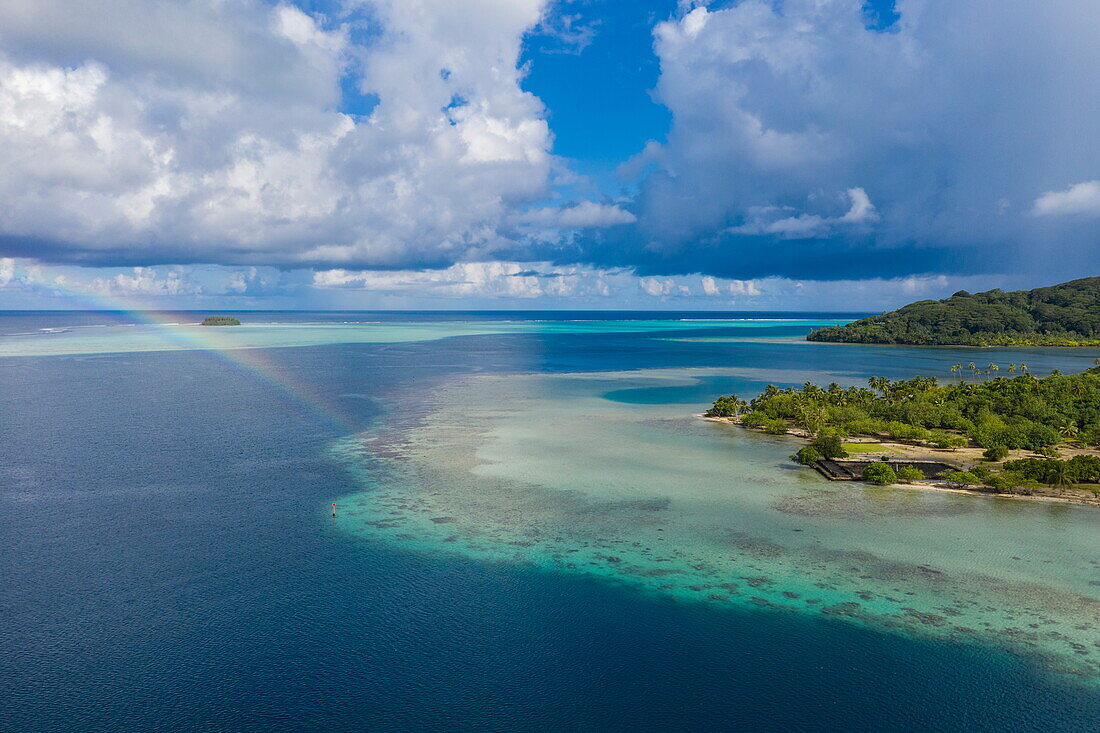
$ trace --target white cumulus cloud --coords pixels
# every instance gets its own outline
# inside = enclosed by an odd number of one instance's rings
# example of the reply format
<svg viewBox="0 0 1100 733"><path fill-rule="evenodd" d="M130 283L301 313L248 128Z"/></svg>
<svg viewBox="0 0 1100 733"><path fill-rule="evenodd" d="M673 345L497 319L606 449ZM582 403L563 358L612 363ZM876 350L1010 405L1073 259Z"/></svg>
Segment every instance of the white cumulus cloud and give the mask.
<svg viewBox="0 0 1100 733"><path fill-rule="evenodd" d="M179 268L173 268L163 274L157 268L141 267L134 267L130 273L120 273L111 278L94 278L85 289L91 293L103 295L132 296L162 296L197 295L203 292L202 286L190 278Z"/></svg>
<svg viewBox="0 0 1100 733"><path fill-rule="evenodd" d="M14 258L0 258L0 288L7 286L14 279L15 269L15 262Z"/></svg>
<svg viewBox="0 0 1100 733"><path fill-rule="evenodd" d="M1050 191L1042 194L1035 200L1033 212L1038 216L1084 215L1095 216L1100 215L1100 181L1093 180L1076 184L1064 190L1058 191Z"/></svg>
<svg viewBox="0 0 1100 733"><path fill-rule="evenodd" d="M340 18L310 14L289 3L131 0L100 4L39 0L0 4L0 253L89 263L202 261L243 264L411 266L485 257L510 244L512 211L548 194L551 138L541 101L519 87L524 71L517 66L523 34L542 18L545 0L375 0L347 3ZM342 112L341 77L347 75L378 103L366 116ZM375 31L362 46L349 41L355 22Z"/></svg>
<svg viewBox="0 0 1100 733"><path fill-rule="evenodd" d="M847 190L851 205L849 209L838 221L845 223L864 223L878 219L878 215L875 207L864 189L860 187L855 187Z"/></svg>

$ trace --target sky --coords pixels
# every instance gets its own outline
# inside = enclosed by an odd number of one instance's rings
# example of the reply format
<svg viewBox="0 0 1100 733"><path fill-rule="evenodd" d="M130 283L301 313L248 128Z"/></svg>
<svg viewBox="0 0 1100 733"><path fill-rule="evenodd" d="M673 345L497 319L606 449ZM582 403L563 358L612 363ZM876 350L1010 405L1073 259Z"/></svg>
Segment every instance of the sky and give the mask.
<svg viewBox="0 0 1100 733"><path fill-rule="evenodd" d="M0 308L327 309L667 309L876 311L961 290L1029 288L1100 273L1100 5L1093 0L1006 3L993 0L747 0L707 3L684 0L112 0L0 0Z"/></svg>

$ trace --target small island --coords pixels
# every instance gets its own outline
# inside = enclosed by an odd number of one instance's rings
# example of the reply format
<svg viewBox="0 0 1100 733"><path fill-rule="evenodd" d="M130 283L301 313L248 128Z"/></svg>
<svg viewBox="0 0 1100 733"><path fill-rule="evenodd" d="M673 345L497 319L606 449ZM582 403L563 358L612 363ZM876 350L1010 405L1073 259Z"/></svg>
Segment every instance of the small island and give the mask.
<svg viewBox="0 0 1100 733"><path fill-rule="evenodd" d="M238 326L242 324L237 318L229 316L210 316L203 319L201 326Z"/></svg>
<svg viewBox="0 0 1100 733"><path fill-rule="evenodd" d="M1049 498L1100 505L1100 369L1100 365L1079 374L1065 375L1055 372L1040 379L1029 373L1013 377L998 376L976 383L941 384L933 376L894 381L880 377L870 378L868 387L821 386L808 382L799 388L782 389L769 384L763 393L746 403L735 395L720 396L702 417L734 423L775 435L794 435L807 441L791 458L834 480L860 479L877 484L910 484L929 488Z"/></svg>
<svg viewBox="0 0 1100 733"><path fill-rule="evenodd" d="M810 341L827 342L916 345L1005 346L1088 346L1100 344L1100 277L1092 277L1028 291L1005 292L998 289L973 294L961 290L947 299L918 301L891 312L855 321L846 325L825 327L811 332L806 338Z"/></svg>

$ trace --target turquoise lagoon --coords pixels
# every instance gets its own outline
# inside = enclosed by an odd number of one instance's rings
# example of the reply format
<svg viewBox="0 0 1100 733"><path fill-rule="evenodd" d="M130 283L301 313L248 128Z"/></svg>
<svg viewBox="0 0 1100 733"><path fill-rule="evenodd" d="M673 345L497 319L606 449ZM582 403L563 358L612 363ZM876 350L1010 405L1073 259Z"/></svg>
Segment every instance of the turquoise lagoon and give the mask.
<svg viewBox="0 0 1100 733"><path fill-rule="evenodd" d="M258 318L245 313L241 326L203 327L197 321L175 320L162 317L142 321L29 330L23 329L0 335L0 358L11 356L54 356L192 350L227 350L302 347L341 344L397 343L427 341L459 336L503 334L668 334L728 328L818 327L846 322L851 319L823 318L805 319L743 318L640 319L616 320L593 317L582 319L515 319L367 321L332 321L312 322L306 319L274 320L267 314Z"/></svg>
<svg viewBox="0 0 1100 733"><path fill-rule="evenodd" d="M1100 511L1090 506L830 482L788 460L799 443L697 418L702 395L734 390L747 397L766 383L855 382L850 375L815 371L732 368L651 370L468 377L441 386L426 399L420 420L401 429L353 436L333 446L334 455L359 476L363 492L337 498L340 524L347 532L379 539L415 552L457 554L489 562L522 564L554 573L574 573L689 602L762 608L778 613L823 615L885 632L1010 650L1050 673L1095 685L1100 669Z"/></svg>

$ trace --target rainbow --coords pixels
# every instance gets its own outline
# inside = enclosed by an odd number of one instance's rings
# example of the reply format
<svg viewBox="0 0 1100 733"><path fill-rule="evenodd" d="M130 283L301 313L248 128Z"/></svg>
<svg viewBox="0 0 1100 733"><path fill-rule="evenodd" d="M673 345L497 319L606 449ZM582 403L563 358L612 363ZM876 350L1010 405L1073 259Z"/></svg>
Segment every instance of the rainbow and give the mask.
<svg viewBox="0 0 1100 733"><path fill-rule="evenodd" d="M223 330L218 328L201 328L194 324L183 324L161 311L143 309L136 303L121 297L90 292L55 281L51 286L87 306L85 310L109 312L113 316L120 317L135 324L155 328L160 336L182 349L199 352L236 373L263 386L288 407L305 414L345 436L356 432L355 423L338 404L318 391L314 386L275 362L263 347L241 347L226 339Z"/></svg>

